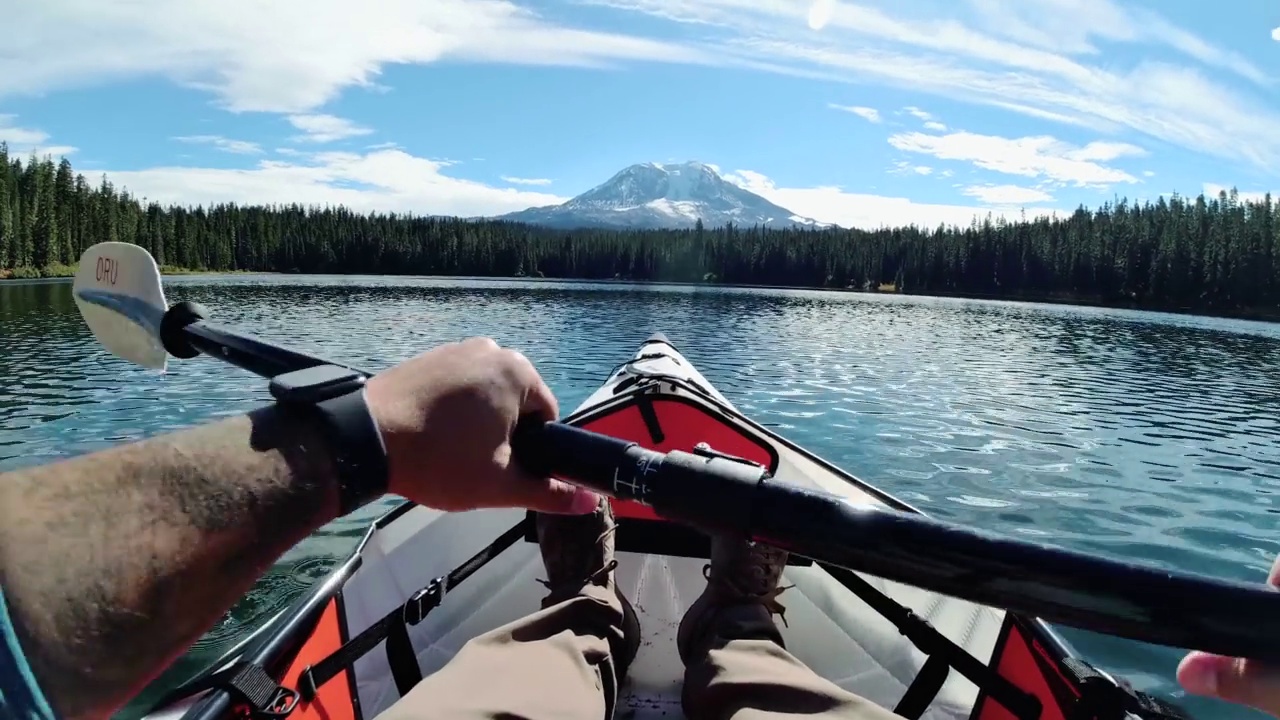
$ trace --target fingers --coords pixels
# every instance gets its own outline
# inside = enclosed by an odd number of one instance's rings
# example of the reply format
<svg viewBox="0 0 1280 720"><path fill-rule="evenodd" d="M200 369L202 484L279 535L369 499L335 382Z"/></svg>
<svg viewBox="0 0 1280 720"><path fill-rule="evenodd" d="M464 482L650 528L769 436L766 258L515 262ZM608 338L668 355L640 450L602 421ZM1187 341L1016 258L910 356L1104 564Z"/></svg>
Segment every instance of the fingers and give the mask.
<svg viewBox="0 0 1280 720"><path fill-rule="evenodd" d="M1212 697L1254 708L1280 718L1280 668L1272 667L1253 660L1234 658L1195 651L1185 656L1178 666L1176 676L1180 685L1190 693ZM1280 587L1280 556L1277 556L1269 573L1267 584L1273 587Z"/></svg>
<svg viewBox="0 0 1280 720"><path fill-rule="evenodd" d="M554 478L540 478L532 477L519 470L517 465L517 478L515 484L513 501L518 505L535 511L556 514L584 514L594 511L599 503L599 495L591 491ZM509 350L518 368L520 381L525 390L519 413L520 417L532 415L545 422L555 421L559 416L558 403L553 392L538 373L530 361L521 352Z"/></svg>
<svg viewBox="0 0 1280 720"><path fill-rule="evenodd" d="M1253 661L1198 652L1189 653L1182 661L1177 670L1177 681L1190 693L1217 698L1258 709L1280 718L1280 670Z"/></svg>

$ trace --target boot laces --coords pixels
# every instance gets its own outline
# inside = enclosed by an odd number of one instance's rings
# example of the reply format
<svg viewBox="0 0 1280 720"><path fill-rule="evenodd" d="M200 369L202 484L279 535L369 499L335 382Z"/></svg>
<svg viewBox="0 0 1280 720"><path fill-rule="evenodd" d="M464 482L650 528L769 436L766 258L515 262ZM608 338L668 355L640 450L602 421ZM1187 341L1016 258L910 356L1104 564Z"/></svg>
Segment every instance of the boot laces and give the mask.
<svg viewBox="0 0 1280 720"><path fill-rule="evenodd" d="M601 567L589 572L583 578L569 578L562 581L561 585L566 587L572 585L576 587L579 583L583 586L597 583L617 568L619 561L615 558L605 563ZM617 530L617 525L613 524L598 536L592 546L593 550L597 548L612 534ZM552 582L548 579L537 579L537 581L549 590L554 590Z"/></svg>
<svg viewBox="0 0 1280 720"><path fill-rule="evenodd" d="M786 608L780 602L778 598L782 593L796 586L776 584L764 592L751 592L743 588L741 584L728 577L713 577L711 572L712 566L708 564L703 567L703 574L708 583L720 587L723 595L733 599L749 602L757 602L767 609L770 613L779 617L785 626L789 627L785 617ZM753 580L762 580L765 573L765 569L757 566L751 568L751 573L755 576Z"/></svg>

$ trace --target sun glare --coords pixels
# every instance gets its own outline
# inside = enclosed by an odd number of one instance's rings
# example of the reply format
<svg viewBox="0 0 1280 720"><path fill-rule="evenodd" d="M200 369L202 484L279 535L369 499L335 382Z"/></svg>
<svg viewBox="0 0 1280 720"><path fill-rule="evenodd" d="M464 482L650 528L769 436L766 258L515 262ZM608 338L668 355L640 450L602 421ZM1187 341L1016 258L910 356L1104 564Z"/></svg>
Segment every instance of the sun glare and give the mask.
<svg viewBox="0 0 1280 720"><path fill-rule="evenodd" d="M813 30L820 30L827 25L831 18L835 4L835 0L814 0L809 10L808 17L808 26Z"/></svg>

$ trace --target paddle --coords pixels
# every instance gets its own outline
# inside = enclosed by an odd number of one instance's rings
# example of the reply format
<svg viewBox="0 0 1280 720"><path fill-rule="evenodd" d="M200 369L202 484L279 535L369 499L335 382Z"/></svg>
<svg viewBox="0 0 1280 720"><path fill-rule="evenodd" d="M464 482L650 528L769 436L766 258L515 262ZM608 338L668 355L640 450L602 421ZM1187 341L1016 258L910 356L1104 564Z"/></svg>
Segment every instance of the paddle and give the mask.
<svg viewBox="0 0 1280 720"><path fill-rule="evenodd" d="M706 530L738 532L818 561L1063 624L1153 643L1280 662L1280 595L1272 588L1157 569L996 535L910 513L851 503L841 496L802 488L768 476L760 466L711 454L651 451L632 443L559 423L522 424L513 442L516 459L535 472L554 475L615 497L648 503L660 516ZM102 243L86 250L73 286L75 300L94 335L115 355L147 367L165 369L167 354L190 358L202 351L266 377L327 362L208 324L201 307L184 302L167 309L155 260L143 248L125 243Z"/></svg>

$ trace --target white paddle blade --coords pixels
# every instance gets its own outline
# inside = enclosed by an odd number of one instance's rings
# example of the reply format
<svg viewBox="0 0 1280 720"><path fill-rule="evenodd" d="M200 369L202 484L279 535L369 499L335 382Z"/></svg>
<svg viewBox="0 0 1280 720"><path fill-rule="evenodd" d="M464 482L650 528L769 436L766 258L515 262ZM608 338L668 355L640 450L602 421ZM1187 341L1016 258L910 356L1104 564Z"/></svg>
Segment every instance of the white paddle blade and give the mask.
<svg viewBox="0 0 1280 720"><path fill-rule="evenodd" d="M86 323L99 342L112 354L148 368L165 370L167 354L160 340L160 323L167 308L158 267L150 253L138 245L120 242L103 242L90 247L83 253L73 285L74 299Z"/></svg>

